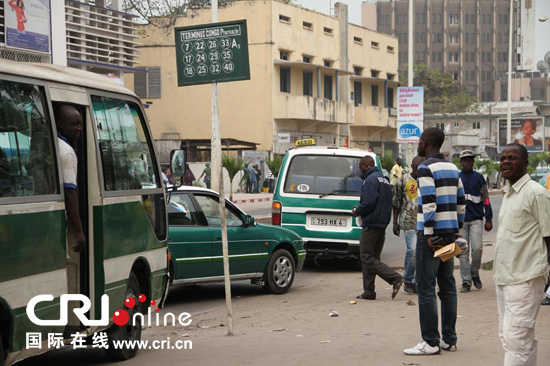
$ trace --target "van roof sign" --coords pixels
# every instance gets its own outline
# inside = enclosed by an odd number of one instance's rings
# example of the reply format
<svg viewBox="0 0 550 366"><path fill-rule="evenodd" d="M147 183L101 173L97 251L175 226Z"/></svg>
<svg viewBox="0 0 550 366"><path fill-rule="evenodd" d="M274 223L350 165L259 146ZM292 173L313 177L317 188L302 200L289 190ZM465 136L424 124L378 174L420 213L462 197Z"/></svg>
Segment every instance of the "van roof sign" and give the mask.
<svg viewBox="0 0 550 366"><path fill-rule="evenodd" d="M295 145L296 147L309 146L315 146L316 144L315 139L311 138L312 139L304 139L296 140Z"/></svg>

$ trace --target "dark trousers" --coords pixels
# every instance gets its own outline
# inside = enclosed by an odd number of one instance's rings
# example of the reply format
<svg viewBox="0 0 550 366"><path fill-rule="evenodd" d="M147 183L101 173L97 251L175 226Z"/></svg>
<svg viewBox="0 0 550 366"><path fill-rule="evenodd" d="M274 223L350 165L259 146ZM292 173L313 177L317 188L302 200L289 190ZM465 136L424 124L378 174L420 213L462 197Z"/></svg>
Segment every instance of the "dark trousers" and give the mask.
<svg viewBox="0 0 550 366"><path fill-rule="evenodd" d="M455 328L457 316L457 298L455 278L453 273L454 267L454 258L448 260L444 263L438 258L434 258L434 252L429 248L425 237L422 232L418 232L416 255L416 285L418 296L419 314L422 339L432 346L439 345L440 337L438 329L438 311L436 293L436 279L439 290L437 294L441 303L441 315L442 339L448 344L454 344L457 340L456 330ZM455 235L447 235L443 236L446 244L452 243L455 239Z"/></svg>
<svg viewBox="0 0 550 366"><path fill-rule="evenodd" d="M360 241L360 254L362 267L363 281L363 297L375 298L376 294L375 289L375 279L377 275L387 282L392 285L403 279L401 275L390 268L380 260L385 240L385 228L369 227L363 227Z"/></svg>

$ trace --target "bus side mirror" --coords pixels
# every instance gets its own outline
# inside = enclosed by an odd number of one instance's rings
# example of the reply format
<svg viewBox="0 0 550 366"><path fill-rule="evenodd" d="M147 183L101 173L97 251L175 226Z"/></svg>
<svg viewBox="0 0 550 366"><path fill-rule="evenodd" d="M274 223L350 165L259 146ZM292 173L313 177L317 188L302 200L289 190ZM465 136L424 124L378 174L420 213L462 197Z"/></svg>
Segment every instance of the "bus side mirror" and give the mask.
<svg viewBox="0 0 550 366"><path fill-rule="evenodd" d="M186 172L186 153L183 149L179 149L177 150L172 150L170 154L170 164L171 170L173 175L180 176L184 176Z"/></svg>

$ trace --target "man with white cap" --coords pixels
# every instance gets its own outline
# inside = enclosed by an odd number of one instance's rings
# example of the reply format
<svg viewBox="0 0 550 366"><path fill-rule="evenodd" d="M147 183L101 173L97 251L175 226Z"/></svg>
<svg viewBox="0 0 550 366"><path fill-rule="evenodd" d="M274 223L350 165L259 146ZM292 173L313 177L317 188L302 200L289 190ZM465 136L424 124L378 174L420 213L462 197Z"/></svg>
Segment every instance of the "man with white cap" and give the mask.
<svg viewBox="0 0 550 366"><path fill-rule="evenodd" d="M483 228L487 231L491 231L493 226L492 221L493 213L489 198L487 185L485 179L480 173L473 171L475 153L471 150L465 150L460 153L460 162L463 168L460 174L465 193L466 205L466 212L462 232L463 238L469 243L468 250L460 256L460 269L462 280L462 285L461 292L466 293L470 291L472 284L478 289L482 289L482 283L479 276L479 271L481 264L483 245ZM483 224L483 218L485 218L485 224ZM471 253L471 264L470 261L470 251Z"/></svg>

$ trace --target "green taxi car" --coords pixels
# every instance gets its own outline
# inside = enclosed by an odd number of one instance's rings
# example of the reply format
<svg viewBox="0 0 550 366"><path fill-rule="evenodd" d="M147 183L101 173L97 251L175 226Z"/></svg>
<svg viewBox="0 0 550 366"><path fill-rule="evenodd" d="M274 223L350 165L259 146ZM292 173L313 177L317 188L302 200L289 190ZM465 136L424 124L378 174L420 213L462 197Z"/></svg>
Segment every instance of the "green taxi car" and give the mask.
<svg viewBox="0 0 550 366"><path fill-rule="evenodd" d="M224 281L221 231L221 220L219 212L219 194L211 190L198 187L182 186L168 190L167 206L169 229L170 273L172 285ZM288 229L255 223L254 218L246 214L231 202L226 200L227 229L231 280L239 280L250 279L253 284L262 285L268 291L275 294L286 293L292 285L296 272L302 269L306 253L300 236Z"/></svg>

